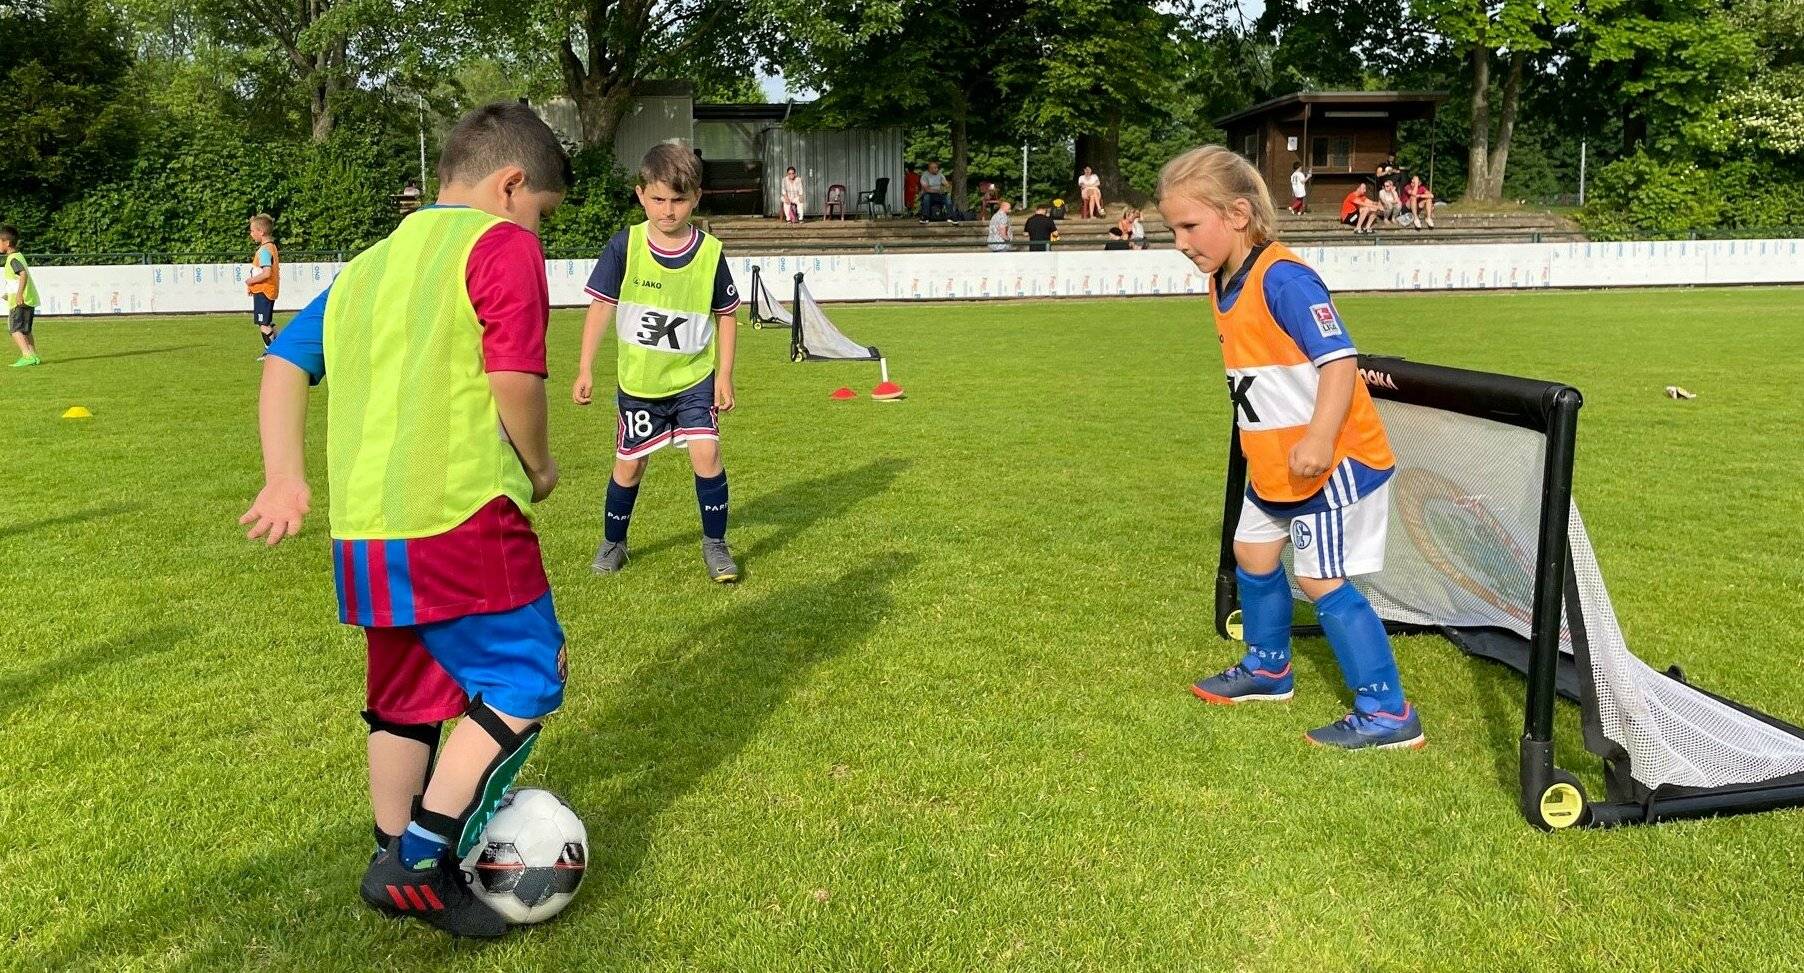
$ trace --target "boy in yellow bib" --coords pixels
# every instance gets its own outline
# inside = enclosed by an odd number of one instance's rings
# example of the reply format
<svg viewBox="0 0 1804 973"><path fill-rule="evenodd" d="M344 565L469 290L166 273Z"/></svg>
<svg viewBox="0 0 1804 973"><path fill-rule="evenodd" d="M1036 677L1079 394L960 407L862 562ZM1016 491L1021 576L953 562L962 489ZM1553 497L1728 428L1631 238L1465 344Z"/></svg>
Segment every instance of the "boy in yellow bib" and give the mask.
<svg viewBox="0 0 1804 973"><path fill-rule="evenodd" d="M1312 602L1355 702L1351 715L1305 734L1313 744L1350 749L1416 749L1426 744L1419 716L1406 700L1383 622L1348 577L1382 570L1387 527L1390 481L1395 463L1382 422L1358 374L1355 349L1322 280L1274 237L1275 211L1263 180L1250 163L1226 148L1206 145L1172 159L1160 173L1159 206L1181 251L1211 280L1211 302L1249 482L1233 544L1247 647L1241 662L1192 686L1195 696L1214 704L1289 700L1293 694L1290 643L1292 595L1280 558L1287 543L1293 547L1297 584Z"/></svg>
<svg viewBox="0 0 1804 973"><path fill-rule="evenodd" d="M712 581L736 582L740 574L725 540L728 517L728 485L719 450L718 414L734 407L735 312L740 300L718 240L688 223L699 196L702 168L692 149L668 143L653 147L643 159L636 191L648 220L614 235L598 260L586 289L593 302L586 316L573 401L587 407L594 399L593 361L601 341L618 316L616 459L606 494L604 538L591 566L598 574L618 571L627 561L626 537L639 487L650 455L668 444L688 449L702 527L702 558Z"/></svg>

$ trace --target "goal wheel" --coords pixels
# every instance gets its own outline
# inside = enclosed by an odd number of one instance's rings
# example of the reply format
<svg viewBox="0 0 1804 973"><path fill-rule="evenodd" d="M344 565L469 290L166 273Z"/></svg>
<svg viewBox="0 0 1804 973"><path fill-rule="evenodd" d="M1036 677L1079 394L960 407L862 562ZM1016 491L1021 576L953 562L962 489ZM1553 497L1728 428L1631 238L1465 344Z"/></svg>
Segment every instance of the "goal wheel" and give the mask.
<svg viewBox="0 0 1804 973"><path fill-rule="evenodd" d="M1589 817L1588 805L1582 786L1574 775L1563 770L1554 769L1552 778L1542 789L1537 799L1536 808L1541 826L1551 830L1559 830L1584 823Z"/></svg>
<svg viewBox="0 0 1804 973"><path fill-rule="evenodd" d="M1224 628L1229 638L1235 641L1244 641L1243 611L1235 608L1227 617L1224 622Z"/></svg>

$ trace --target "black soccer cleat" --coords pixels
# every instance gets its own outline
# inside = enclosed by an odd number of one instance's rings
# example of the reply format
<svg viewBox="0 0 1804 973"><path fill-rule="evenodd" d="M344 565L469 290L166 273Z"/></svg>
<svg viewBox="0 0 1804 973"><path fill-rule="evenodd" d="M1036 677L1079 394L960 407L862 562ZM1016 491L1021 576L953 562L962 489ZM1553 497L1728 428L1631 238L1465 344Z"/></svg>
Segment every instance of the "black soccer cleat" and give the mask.
<svg viewBox="0 0 1804 973"><path fill-rule="evenodd" d="M456 936L490 938L502 936L509 928L503 918L473 894L459 865L448 853L416 870L405 869L399 854L399 838L371 863L361 882L360 894L365 902L386 915L419 919Z"/></svg>

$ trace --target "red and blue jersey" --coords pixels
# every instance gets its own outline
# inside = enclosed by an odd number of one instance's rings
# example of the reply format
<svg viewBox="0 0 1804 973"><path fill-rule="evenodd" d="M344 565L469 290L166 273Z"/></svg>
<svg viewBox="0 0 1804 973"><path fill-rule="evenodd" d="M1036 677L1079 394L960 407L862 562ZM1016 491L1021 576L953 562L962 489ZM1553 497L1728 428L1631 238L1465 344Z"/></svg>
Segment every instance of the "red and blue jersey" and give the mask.
<svg viewBox="0 0 1804 973"><path fill-rule="evenodd" d="M407 540L332 540L335 584L342 623L380 627L417 625L472 615L508 611L532 602L550 590L537 538L524 514L506 497L497 497L460 525L443 534Z"/></svg>
<svg viewBox="0 0 1804 973"><path fill-rule="evenodd" d="M378 627L419 625L473 615L514 610L533 602L549 590L537 538L523 512L506 496L497 496L456 527L439 535L409 539L333 540L333 563L341 622ZM503 222L488 230L473 248L466 265L466 287L482 328L484 371L547 375L545 345L549 299L542 252L537 236L516 224ZM303 370L316 385L328 372L322 335L329 288L307 305L276 338L268 353Z"/></svg>

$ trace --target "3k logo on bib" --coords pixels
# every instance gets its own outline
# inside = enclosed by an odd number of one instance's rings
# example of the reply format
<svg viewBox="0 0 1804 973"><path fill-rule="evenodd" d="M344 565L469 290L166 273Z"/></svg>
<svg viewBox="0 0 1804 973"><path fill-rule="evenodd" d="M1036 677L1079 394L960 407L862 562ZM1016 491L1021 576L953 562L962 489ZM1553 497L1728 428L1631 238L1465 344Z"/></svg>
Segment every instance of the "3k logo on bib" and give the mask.
<svg viewBox="0 0 1804 973"><path fill-rule="evenodd" d="M645 311L641 317L637 340L643 345L650 347L657 347L666 342L671 350L682 350L679 343L678 330L690 319L683 317L675 317L656 311Z"/></svg>

